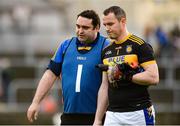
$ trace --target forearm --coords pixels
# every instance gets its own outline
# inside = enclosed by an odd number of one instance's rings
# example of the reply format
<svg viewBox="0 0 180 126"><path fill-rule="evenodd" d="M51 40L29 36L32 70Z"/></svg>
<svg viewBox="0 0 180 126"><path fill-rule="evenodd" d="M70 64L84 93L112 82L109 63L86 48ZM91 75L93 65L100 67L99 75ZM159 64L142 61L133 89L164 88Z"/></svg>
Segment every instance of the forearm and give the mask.
<svg viewBox="0 0 180 126"><path fill-rule="evenodd" d="M103 123L102 122L102 120L107 109L108 105L108 81L104 81L101 86L98 93L98 101L96 113L95 120L95 124Z"/></svg>
<svg viewBox="0 0 180 126"><path fill-rule="evenodd" d="M48 92L51 88L54 83L54 81L55 81L57 77L49 70L46 70L46 71L42 77L39 83L34 97L33 102L34 103L39 104L42 100L44 97Z"/></svg>
<svg viewBox="0 0 180 126"><path fill-rule="evenodd" d="M99 92L98 99L98 104L96 114L95 120L100 121L102 121L103 118L108 106L108 98L107 94L105 94L101 92Z"/></svg>

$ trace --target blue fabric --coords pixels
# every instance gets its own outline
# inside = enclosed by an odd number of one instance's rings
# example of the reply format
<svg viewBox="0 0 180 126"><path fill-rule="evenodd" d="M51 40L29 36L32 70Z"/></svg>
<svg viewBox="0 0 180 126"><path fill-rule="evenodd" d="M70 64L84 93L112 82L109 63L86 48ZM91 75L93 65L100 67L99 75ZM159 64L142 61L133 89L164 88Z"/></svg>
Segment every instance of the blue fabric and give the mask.
<svg viewBox="0 0 180 126"><path fill-rule="evenodd" d="M162 45L163 46L168 44L168 38L164 31L159 27L158 27L156 31L156 36L161 46Z"/></svg>
<svg viewBox="0 0 180 126"><path fill-rule="evenodd" d="M100 70L95 67L97 64L102 63L101 60L101 52L103 47L103 41L106 39L103 37L99 37L98 41L90 51L86 53L81 53L77 51L76 44L77 38L74 38L73 40L70 44L65 54L64 59L62 66L62 86L63 92L64 108L64 112L67 113L95 113L97 104L97 95L102 79L102 75ZM83 65L82 70L80 84L80 92L75 92L77 74L78 68L79 65Z"/></svg>
<svg viewBox="0 0 180 126"><path fill-rule="evenodd" d="M71 41L71 39L66 39L68 40L63 41L56 51L54 55L51 59L48 65L47 69L49 69L57 76L59 76L61 72L62 65L63 59L64 54L69 45L69 44Z"/></svg>
<svg viewBox="0 0 180 126"><path fill-rule="evenodd" d="M47 68L48 69L49 69L57 76L61 75L60 74L61 69L62 65L62 63L57 63L52 60L50 60L50 62Z"/></svg>
<svg viewBox="0 0 180 126"><path fill-rule="evenodd" d="M154 124L155 120L154 122L154 118L153 114L148 112L147 108L143 110L144 112L145 119L146 125L156 125Z"/></svg>
<svg viewBox="0 0 180 126"><path fill-rule="evenodd" d="M52 60L57 63L62 63L63 57L63 53L64 55L65 51L69 45L69 44L71 41L71 39L66 39L68 40L63 41L58 49L57 49L55 54L54 55L51 60Z"/></svg>
<svg viewBox="0 0 180 126"><path fill-rule="evenodd" d="M75 36L72 40L70 39L63 41L59 47L58 48L55 54L51 60L48 68L49 68L57 74L58 76L61 72L62 84L62 89L64 105L64 113L95 113L97 104L97 95L102 79L102 75L101 71L97 68L95 66L100 63L102 63L101 60L101 55L102 49L106 47L110 42L104 37L99 34L98 33L98 37L92 45L91 44L92 48L91 50L86 52L87 53L81 53L77 50L77 46L80 45L78 40ZM78 67L79 65L83 65L82 70L80 84L80 92L76 92L75 90L77 74Z"/></svg>
<svg viewBox="0 0 180 126"><path fill-rule="evenodd" d="M49 69L57 76L59 76L61 72L62 63L63 61L63 57L65 53L65 52L68 47L70 43L73 38L71 39L68 39L62 42L58 48L57 49L54 55L51 59L48 65L47 69ZM106 39L104 43L103 42L99 42L104 44L103 45L102 49L106 47L110 43L109 40ZM76 38L76 42L77 46L83 46L77 39L75 36L74 38ZM98 32L98 36L96 40L96 42L99 38L99 37L101 38L102 37ZM96 43L95 41L95 43L91 44L92 47L97 44Z"/></svg>

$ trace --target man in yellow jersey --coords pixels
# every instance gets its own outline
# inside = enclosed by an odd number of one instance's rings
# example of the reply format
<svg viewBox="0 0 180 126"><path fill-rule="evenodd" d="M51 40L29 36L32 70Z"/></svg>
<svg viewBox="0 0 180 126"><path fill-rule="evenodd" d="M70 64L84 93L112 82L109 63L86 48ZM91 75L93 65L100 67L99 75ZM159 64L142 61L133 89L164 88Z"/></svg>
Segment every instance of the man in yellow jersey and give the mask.
<svg viewBox="0 0 180 126"><path fill-rule="evenodd" d="M109 38L115 41L103 50L102 57L103 64L108 65L108 70L103 72L103 79L98 95L98 103L94 125L101 125L103 116L106 111L106 116L104 126L131 125L155 125L155 113L148 91L148 87L151 85L157 85L159 81L159 76L158 67L154 58L154 53L152 47L142 39L128 32L126 25L126 15L124 10L118 6L112 6L104 11L103 21L103 25L104 25L108 34Z"/></svg>

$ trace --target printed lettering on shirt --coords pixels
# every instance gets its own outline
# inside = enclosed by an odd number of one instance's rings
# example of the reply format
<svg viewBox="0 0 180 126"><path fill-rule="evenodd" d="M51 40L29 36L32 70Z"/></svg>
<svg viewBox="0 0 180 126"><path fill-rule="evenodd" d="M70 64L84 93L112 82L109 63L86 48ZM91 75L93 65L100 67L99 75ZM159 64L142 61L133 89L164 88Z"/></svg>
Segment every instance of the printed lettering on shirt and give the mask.
<svg viewBox="0 0 180 126"><path fill-rule="evenodd" d="M113 53L110 51L107 51L105 54L105 55L109 55Z"/></svg>
<svg viewBox="0 0 180 126"><path fill-rule="evenodd" d="M78 55L77 60L86 60L86 57L79 56Z"/></svg>
<svg viewBox="0 0 180 126"><path fill-rule="evenodd" d="M117 56L113 57L105 58L103 61L104 64L112 66L116 64L120 64L124 62L131 64L132 63L138 63L138 60L137 55L133 54L129 54L131 55L127 55Z"/></svg>

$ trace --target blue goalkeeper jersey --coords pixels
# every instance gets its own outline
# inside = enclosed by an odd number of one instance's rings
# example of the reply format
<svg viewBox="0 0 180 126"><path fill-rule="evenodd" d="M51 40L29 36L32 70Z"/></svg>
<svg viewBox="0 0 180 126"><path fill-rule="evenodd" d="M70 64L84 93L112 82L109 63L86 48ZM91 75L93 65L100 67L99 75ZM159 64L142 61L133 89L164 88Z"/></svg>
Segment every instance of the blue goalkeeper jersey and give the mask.
<svg viewBox="0 0 180 126"><path fill-rule="evenodd" d="M60 64L59 70L60 69L61 70L62 86L63 99L64 103L64 113L95 113L97 105L97 96L98 92L102 79L102 75L101 71L97 68L96 69L96 65L102 63L101 60L101 53L103 48L109 44L109 41L104 37L100 35L98 35L98 37L95 41L91 47L93 47L88 51L84 53L83 53L78 50L78 39L75 37L70 40L67 40L63 42L57 51L51 62L54 62ZM50 63L49 68L57 75L59 75L59 72L58 72L52 68L53 64L54 63Z"/></svg>

